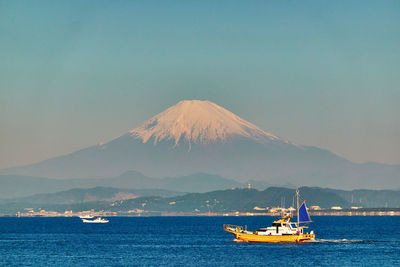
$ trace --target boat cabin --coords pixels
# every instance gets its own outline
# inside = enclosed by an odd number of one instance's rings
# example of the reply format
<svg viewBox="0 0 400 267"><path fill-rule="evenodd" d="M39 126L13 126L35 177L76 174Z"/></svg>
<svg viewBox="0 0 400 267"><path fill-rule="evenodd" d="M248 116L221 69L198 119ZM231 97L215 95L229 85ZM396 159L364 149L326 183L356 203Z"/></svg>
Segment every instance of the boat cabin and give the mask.
<svg viewBox="0 0 400 267"><path fill-rule="evenodd" d="M256 233L259 235L291 235L302 234L303 232L303 227L299 227L294 223L290 223L291 216L284 216L278 220L273 222L272 226L265 228L260 228Z"/></svg>

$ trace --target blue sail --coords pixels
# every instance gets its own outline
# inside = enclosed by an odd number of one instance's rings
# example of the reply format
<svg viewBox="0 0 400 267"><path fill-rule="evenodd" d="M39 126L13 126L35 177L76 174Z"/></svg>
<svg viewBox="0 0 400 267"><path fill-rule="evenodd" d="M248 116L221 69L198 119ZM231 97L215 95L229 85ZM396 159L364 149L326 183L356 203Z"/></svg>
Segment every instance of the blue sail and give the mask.
<svg viewBox="0 0 400 267"><path fill-rule="evenodd" d="M303 203L300 207L298 213L299 219L298 217L298 222L301 223L307 222L311 222L311 219L308 213L307 208L305 202L303 202Z"/></svg>

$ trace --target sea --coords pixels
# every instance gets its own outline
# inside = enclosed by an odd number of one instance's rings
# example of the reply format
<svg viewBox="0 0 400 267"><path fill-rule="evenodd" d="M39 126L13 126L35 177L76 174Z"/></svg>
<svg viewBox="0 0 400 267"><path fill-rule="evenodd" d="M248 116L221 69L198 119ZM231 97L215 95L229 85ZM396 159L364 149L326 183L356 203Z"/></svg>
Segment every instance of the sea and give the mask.
<svg viewBox="0 0 400 267"><path fill-rule="evenodd" d="M276 244L260 243L235 243L233 235L223 231L223 224L247 225L248 230L253 230L270 225L275 218L267 216L211 217L109 217L109 224L86 224L76 217L58 217L54 218L40 217L29 218L0 217L0 266L7 266L326 266L400 266L400 216L327 216L313 217L313 222L308 226L315 231L317 239L311 243L280 243Z"/></svg>

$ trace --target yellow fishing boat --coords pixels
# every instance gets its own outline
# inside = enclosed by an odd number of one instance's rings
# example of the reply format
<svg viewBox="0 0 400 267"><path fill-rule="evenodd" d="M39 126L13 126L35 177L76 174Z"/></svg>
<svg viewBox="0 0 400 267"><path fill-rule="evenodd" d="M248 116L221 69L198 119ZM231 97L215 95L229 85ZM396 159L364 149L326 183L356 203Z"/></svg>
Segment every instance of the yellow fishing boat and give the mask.
<svg viewBox="0 0 400 267"><path fill-rule="evenodd" d="M298 190L296 190L297 200L297 223L291 222L292 216L288 215L284 216L273 222L272 226L260 229L256 231L249 231L241 226L226 224L223 227L224 230L235 235L235 241L254 242L265 242L269 243L284 242L302 242L315 240L315 235L313 231L305 232L306 226L300 226L301 223L308 223L312 221L308 213L305 200L299 208L298 202L299 196Z"/></svg>

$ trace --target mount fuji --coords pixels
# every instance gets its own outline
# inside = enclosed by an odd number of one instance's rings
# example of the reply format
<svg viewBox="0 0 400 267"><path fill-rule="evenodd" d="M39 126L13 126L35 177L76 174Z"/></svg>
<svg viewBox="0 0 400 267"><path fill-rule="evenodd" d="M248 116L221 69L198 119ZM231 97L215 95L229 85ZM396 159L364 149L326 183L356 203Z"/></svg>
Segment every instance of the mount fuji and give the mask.
<svg viewBox="0 0 400 267"><path fill-rule="evenodd" d="M156 177L181 176L199 172L216 174L242 181L254 180L277 184L307 185L340 188L400 188L400 166L374 163L357 164L336 155L328 151L315 147L299 145L263 130L229 111L209 101L187 100L178 103L117 138L105 143L90 147L62 156L43 161L36 164L1 170L1 174L13 174L59 178L95 178L114 177L132 169Z"/></svg>

